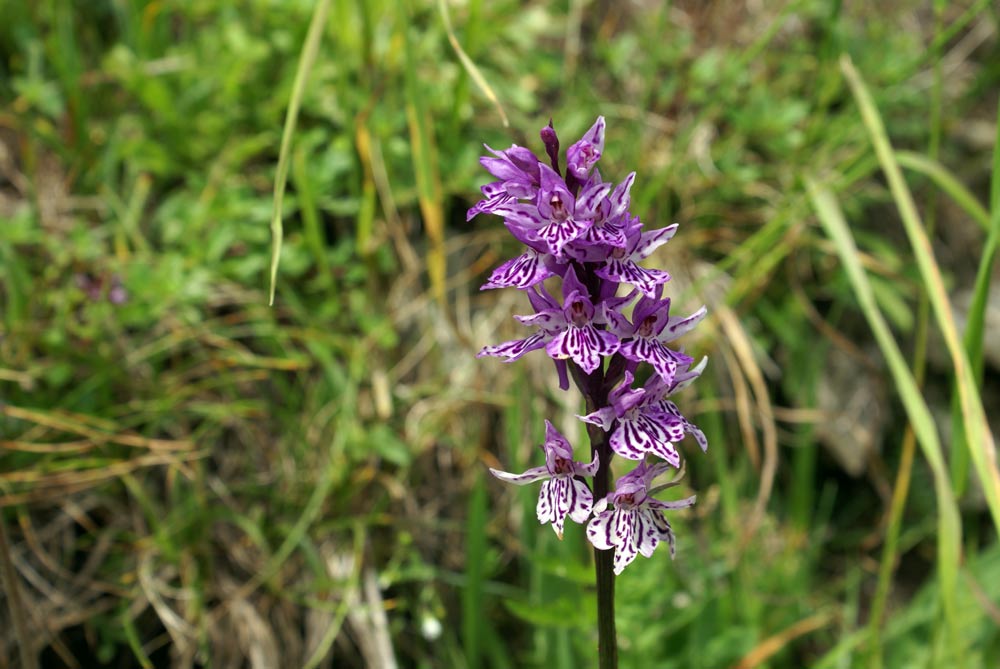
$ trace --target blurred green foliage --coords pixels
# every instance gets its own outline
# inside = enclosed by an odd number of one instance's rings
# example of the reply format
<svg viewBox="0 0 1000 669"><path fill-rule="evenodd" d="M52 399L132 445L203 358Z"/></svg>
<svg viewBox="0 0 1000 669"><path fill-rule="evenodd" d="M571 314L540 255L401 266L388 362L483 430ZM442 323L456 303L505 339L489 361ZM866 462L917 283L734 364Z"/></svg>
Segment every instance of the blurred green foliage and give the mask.
<svg viewBox="0 0 1000 669"><path fill-rule="evenodd" d="M545 417L571 426L579 409L559 392L544 359L510 367L472 358L479 347L516 332L507 316L527 306L474 288L515 246L495 219L464 220L482 182L481 144L539 147L535 133L551 116L566 146L601 113L609 119L602 174L613 181L637 169L632 210L651 226L679 220L682 230L663 254L676 301L706 303L719 314L687 348L713 358L700 393L680 398L708 434L713 448L688 462L687 485L700 495L695 511L675 519L679 556L637 560L617 582L622 667L995 666L1000 658L994 603L1000 598L995 532L969 495L958 597L964 637L947 645L935 572L935 506L928 469L918 458L897 549L881 556L889 495L899 479L905 413L891 399L864 477L852 478L820 447L821 433L847 406L819 409L836 353L850 357L892 397L892 384L832 246L815 219L803 181L812 177L839 196L879 305L907 352L918 350L923 285L838 60L846 52L871 87L895 147L928 156L987 209L992 145L972 130L983 124L996 136L997 12L988 2L884 3L877 8L814 0L763 3L447 2L455 37L492 86L512 122L509 131L454 55L436 1L334 1L293 136L276 307L266 307L273 183L284 116L314 3L304 0L4 1L0 7L0 508L12 538L43 666L241 666L247 657L284 666L372 666L386 642L402 667L588 667L596 645L590 557L581 533L570 527L563 543L534 521L535 490L509 490L483 476L486 464L517 472L533 464ZM970 286L983 232L952 201L955 192L913 171L910 186L941 230L936 248L953 286ZM878 653L867 621L882 558L898 564ZM929 369L926 395L947 407L952 372L947 364ZM445 260L445 304L433 299L435 256ZM13 655L14 631L0 623L0 641ZM757 497L771 476L773 493Z"/></svg>

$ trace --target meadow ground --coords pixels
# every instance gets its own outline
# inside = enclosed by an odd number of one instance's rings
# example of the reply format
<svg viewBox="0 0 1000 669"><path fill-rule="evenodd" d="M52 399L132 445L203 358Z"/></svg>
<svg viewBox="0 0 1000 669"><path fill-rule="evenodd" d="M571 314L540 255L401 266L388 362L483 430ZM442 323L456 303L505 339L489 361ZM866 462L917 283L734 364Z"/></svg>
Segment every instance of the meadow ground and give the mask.
<svg viewBox="0 0 1000 669"><path fill-rule="evenodd" d="M519 472L533 464L547 417L585 451L576 395L558 391L553 367L541 351L509 366L473 356L482 346L518 335L512 315L527 310L516 291L477 291L491 269L519 251L496 216L464 217L488 177L477 162L483 145L542 147L536 133L551 117L566 147L601 114L609 124L602 173L613 181L636 169L632 209L650 227L679 222L679 234L649 260L674 274L667 293L685 309L707 304L711 316L684 341L689 354L711 358L702 380L677 401L710 438L707 456L685 443L686 477L672 498L698 493L698 505L672 516L679 551L636 560L617 581L622 668L993 667L1000 665L1000 485L993 441L1000 412L1000 291L992 261L1000 236L1000 150L997 146L1000 75L1000 11L990 0L856 2L835 0L620 2L209 0L0 1L0 661L1 667L594 667L593 559L580 527L570 527L563 542L535 521L535 488L513 489L488 476L487 466ZM274 307L268 307L274 201L287 177Z"/></svg>

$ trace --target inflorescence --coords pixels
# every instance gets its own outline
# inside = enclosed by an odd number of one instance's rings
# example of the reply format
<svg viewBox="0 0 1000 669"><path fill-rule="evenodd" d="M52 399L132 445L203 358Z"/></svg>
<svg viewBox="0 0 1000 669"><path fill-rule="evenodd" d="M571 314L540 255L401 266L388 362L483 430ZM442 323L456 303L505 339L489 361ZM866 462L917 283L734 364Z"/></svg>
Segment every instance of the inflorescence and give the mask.
<svg viewBox="0 0 1000 669"><path fill-rule="evenodd" d="M670 469L680 469L682 459L675 445L689 433L704 451L708 444L702 431L684 418L670 397L694 381L704 369L708 359L698 361L667 345L696 326L707 315L704 307L687 317L670 316L670 298L663 298L663 286L671 277L666 271L641 267L640 262L675 235L677 224L649 231L629 210L634 171L618 184L604 181L595 166L604 151L605 121L601 116L585 135L566 151L566 172L560 169L559 143L551 122L540 133L550 164L542 163L531 150L516 145L480 159L481 163L497 180L482 186L484 198L468 211L469 219L480 213L500 215L511 234L526 247L524 253L497 268L482 289L513 287L525 292L535 313L514 318L533 331L527 338L484 347L478 356L495 356L510 362L541 348L554 360L562 389L567 391L571 374L593 411L579 419L610 433L606 449L593 444L590 463L575 462L571 444L546 420L545 464L518 475L490 469L497 478L520 485L544 479L537 506L538 521L550 524L561 539L566 518L587 526L587 539L599 550L615 549L614 571L617 575L640 553L649 558L662 540L674 555L674 534L662 511L692 506L695 497L669 503L654 499L653 480ZM613 454L639 464L616 481L615 489L596 501L588 480L609 467ZM561 303L542 283L553 277L561 279ZM652 372L642 386L634 387L640 363L648 364Z"/></svg>

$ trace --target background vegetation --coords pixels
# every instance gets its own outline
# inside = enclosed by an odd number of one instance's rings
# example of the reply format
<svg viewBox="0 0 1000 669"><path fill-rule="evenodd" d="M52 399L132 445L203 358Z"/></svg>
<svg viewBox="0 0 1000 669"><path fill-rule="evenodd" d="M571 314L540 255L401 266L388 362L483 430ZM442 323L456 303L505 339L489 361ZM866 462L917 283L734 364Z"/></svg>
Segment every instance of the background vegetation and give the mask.
<svg viewBox="0 0 1000 669"><path fill-rule="evenodd" d="M678 556L637 560L617 582L622 667L994 667L1000 664L1000 561L995 451L985 415L998 416L998 292L988 293L1000 223L1000 151L995 153L1000 62L998 6L988 1L590 2L218 0L0 1L0 516L4 530L0 666L19 667L18 641L45 666L576 667L590 664L596 647L590 558L580 530L560 542L534 521L534 490L512 490L485 476L486 466L530 467L547 416L584 448L575 398L560 392L544 355L510 366L472 357L480 347L516 334L510 315L526 308L514 291L476 291L489 270L517 250L496 218L464 219L486 177L476 161L482 144L539 146L536 132L551 116L566 146L603 113L609 121L603 173L612 180L638 170L632 209L650 226L681 222L680 234L654 260L672 271L671 296L691 308L707 302L712 316L685 344L712 359L706 377L679 403L710 435L709 455L692 454L681 494L699 493L699 505L676 518ZM275 306L267 307L272 211L282 130L309 24L328 3L285 162L284 229ZM458 43L496 94L509 129L449 41Z"/></svg>

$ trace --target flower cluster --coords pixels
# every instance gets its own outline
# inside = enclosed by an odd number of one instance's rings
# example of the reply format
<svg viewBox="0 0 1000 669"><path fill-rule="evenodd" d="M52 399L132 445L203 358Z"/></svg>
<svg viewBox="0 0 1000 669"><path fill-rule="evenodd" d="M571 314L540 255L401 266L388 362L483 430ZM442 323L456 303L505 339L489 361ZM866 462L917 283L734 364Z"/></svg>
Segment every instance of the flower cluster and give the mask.
<svg viewBox="0 0 1000 669"><path fill-rule="evenodd" d="M496 268L481 289L512 287L524 291L535 313L514 317L532 332L525 338L484 347L478 356L495 356L509 362L540 348L555 362L562 389L568 389L570 373L588 400L599 409L579 418L611 433L605 449L594 445L590 464L574 461L572 445L548 422L543 448L546 464L517 475L490 469L495 477L520 485L544 479L537 509L539 522L550 524L561 539L566 517L587 525L587 536L597 550L615 550L614 571L619 574L640 552L648 558L661 540L667 541L673 555L674 537L663 511L692 505L695 498L669 503L651 497L652 479L682 463L676 444L690 434L704 451L708 445L703 432L684 418L669 397L695 380L706 366L668 345L697 325L706 315L705 308L681 318L670 314L671 299L663 297L663 286L671 277L666 271L643 267L640 263L675 235L677 224L648 231L630 209L634 171L618 184L604 181L596 166L604 150L605 122L602 116L565 154L565 172L560 167L559 141L551 123L540 132L548 159L548 165L527 148L515 145L482 158L480 162L496 180L482 186L483 199L468 211L468 219L482 213L501 216L509 232L526 247L523 253ZM617 480L614 491L596 501L587 480L607 473L613 453L639 463L635 469ZM645 363L653 370L645 384L634 388L640 364ZM561 302L545 285L557 282L561 285ZM648 465L647 455L663 461Z"/></svg>

